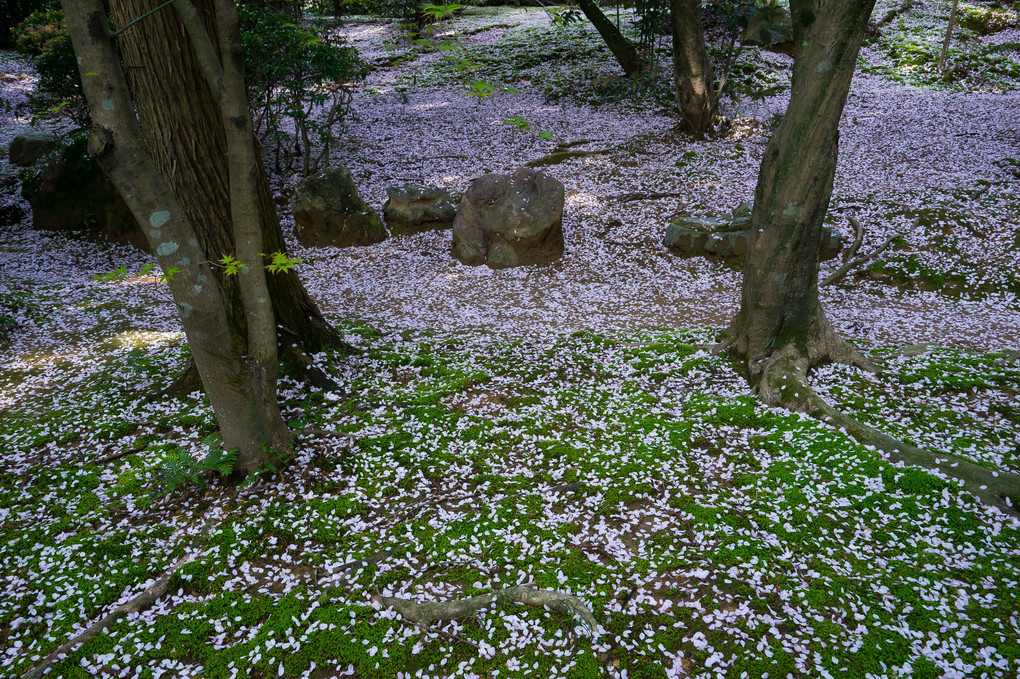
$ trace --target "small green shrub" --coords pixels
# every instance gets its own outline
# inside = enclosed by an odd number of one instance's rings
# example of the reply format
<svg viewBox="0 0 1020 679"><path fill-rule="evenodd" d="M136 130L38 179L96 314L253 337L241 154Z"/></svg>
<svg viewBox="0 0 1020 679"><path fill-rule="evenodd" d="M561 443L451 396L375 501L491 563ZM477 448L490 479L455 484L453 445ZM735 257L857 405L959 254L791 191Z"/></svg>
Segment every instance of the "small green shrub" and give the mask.
<svg viewBox="0 0 1020 679"><path fill-rule="evenodd" d="M0 5L0 48L6 48L15 46L13 34L14 29L30 15L43 10L56 8L60 3L56 0L4 0Z"/></svg>
<svg viewBox="0 0 1020 679"><path fill-rule="evenodd" d="M345 129L349 119L351 98L350 84L363 79L367 73L367 67L353 48L345 46L343 39L332 35L322 27L298 25L286 14L240 10L241 30L246 69L245 77L254 126L258 135L273 155L276 171L295 170L298 160L305 175L329 164L334 141Z"/></svg>
<svg viewBox="0 0 1020 679"><path fill-rule="evenodd" d="M39 73L39 80L36 93L32 96L32 104L36 117L46 117L57 115L67 115L80 127L88 127L90 119L87 103L82 92L82 85L69 33L64 23L63 11L53 9L33 13L14 29L13 34L18 51L32 58Z"/></svg>

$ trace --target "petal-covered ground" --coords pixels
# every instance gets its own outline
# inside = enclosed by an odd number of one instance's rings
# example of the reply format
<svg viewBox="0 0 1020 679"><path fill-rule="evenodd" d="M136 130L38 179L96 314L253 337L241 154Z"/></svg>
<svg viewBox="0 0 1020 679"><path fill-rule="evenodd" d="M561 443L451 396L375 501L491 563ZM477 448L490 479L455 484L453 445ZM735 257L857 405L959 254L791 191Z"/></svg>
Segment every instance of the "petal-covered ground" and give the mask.
<svg viewBox="0 0 1020 679"><path fill-rule="evenodd" d="M50 676L371 677L1015 677L1020 675L1020 520L985 506L945 477L896 465L813 419L759 406L730 362L706 350L736 308L741 273L723 265L673 257L660 245L666 224L676 212L721 213L750 198L769 128L788 96L789 57L749 48L725 109L733 128L716 139L691 141L649 93L620 97L612 61L579 25L558 33L543 10L476 10L450 22L473 79L517 88L482 98L465 97L464 77L439 50L406 41L391 23L351 22L341 30L376 68L355 96L357 123L343 141L343 155L377 209L390 185L412 180L461 190L484 171L508 172L566 142L597 152L547 169L567 186L566 255L553 266L500 271L462 266L451 258L449 231L397 238L367 248L300 248L301 275L362 356L317 358L347 392L322 392L286 377L280 395L300 445L288 469L229 486L207 471L214 420L204 397L150 398L187 362L187 349L163 287L149 275L102 283L92 277L122 265L133 273L152 260L136 250L35 231L27 223L0 226L0 332L5 332L0 392L0 676L19 676L59 645L140 592L184 554L203 554L172 577L168 594L76 650ZM959 71L948 84L909 60L938 50L947 3L922 2L885 23L864 51L841 131L841 155L830 221L842 229L851 215L867 226L867 249L906 229L880 261L823 294L832 323L886 365L878 376L835 366L816 371L812 384L841 409L912 444L1020 472L1020 365L1012 356L1019 335L1017 214L1015 26L980 36L975 23L954 42L954 63L995 66ZM594 631L570 614L500 602L466 618L420 627L371 602L373 595L444 601L519 585L576 594L599 621ZM0 146L29 125L24 99L35 81L29 64L4 52ZM17 203L17 172L0 160L2 203Z"/></svg>

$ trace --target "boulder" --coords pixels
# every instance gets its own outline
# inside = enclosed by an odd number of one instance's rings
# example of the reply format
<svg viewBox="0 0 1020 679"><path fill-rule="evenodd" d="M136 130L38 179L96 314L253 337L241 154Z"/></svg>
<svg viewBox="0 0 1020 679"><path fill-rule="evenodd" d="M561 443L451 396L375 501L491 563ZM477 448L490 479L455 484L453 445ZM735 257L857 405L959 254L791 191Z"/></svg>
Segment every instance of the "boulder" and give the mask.
<svg viewBox="0 0 1020 679"><path fill-rule="evenodd" d="M552 262L562 256L564 248L562 221L565 192L563 184L543 172L523 167L512 176L487 174L472 182L460 203L453 226L453 255L463 263L471 266L485 264L495 269Z"/></svg>
<svg viewBox="0 0 1020 679"><path fill-rule="evenodd" d="M104 235L113 240L145 247L144 237L128 207L113 184L87 151L85 138L73 141L37 172L22 183L22 195L31 205L33 225L36 229L56 231L75 231Z"/></svg>
<svg viewBox="0 0 1020 679"><path fill-rule="evenodd" d="M30 167L55 149L58 142L58 136L49 133L39 132L31 132L17 135L8 146L8 158L12 164L22 167Z"/></svg>
<svg viewBox="0 0 1020 679"><path fill-rule="evenodd" d="M663 244L674 254L687 257L694 256L704 256L742 262L749 249L752 203L747 202L721 217L701 217L683 216L675 218L667 228ZM825 226L819 251L821 260L832 259L838 255L843 245L843 236L837 231Z"/></svg>
<svg viewBox="0 0 1020 679"><path fill-rule="evenodd" d="M388 234L378 213L360 197L352 175L346 167L336 166L306 178L296 186L291 201L296 227L296 234L301 243L312 246L337 246L342 247L374 244L386 239Z"/></svg>
<svg viewBox="0 0 1020 679"><path fill-rule="evenodd" d="M444 189L439 187L406 184L387 188L388 199L382 208L387 225L393 235L411 234L431 229L441 229L451 226L455 218L457 209L450 194Z"/></svg>
<svg viewBox="0 0 1020 679"><path fill-rule="evenodd" d="M744 44L749 44L770 47L790 43L792 39L792 17L790 12L787 8L772 6L761 6L749 19L742 37Z"/></svg>
<svg viewBox="0 0 1020 679"><path fill-rule="evenodd" d="M739 205L733 210L732 215L734 219L738 219L745 218L750 219L752 216L754 201L747 201Z"/></svg>

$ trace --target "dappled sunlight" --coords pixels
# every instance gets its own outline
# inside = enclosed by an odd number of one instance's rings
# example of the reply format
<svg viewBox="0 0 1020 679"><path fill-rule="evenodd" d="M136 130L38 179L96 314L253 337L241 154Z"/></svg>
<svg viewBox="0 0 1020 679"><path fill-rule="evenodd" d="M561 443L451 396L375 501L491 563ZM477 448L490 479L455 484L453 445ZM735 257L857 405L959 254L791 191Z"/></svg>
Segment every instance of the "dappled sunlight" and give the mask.
<svg viewBox="0 0 1020 679"><path fill-rule="evenodd" d="M316 382L287 354L274 384L288 455L243 477L229 439L248 424L222 430L197 378L176 306L148 253L34 230L28 218L0 230L0 675L21 676L56 648L156 583L167 587L63 659L51 676L368 678L377 679L758 679L762 677L1017 677L1019 520L1003 506L985 504L946 470L907 466L827 422L758 401L745 373L718 345L741 302L742 261L678 256L665 247L666 228L679 215L699 215L738 228L734 208L755 196L758 168L789 101L791 56L743 44L722 98L720 129L701 138L685 133L674 109L668 35L657 36L651 58L664 77L627 79L587 21L554 27L554 8L465 7L413 40L396 23L358 17L336 29L372 68L352 89L353 109L331 157L347 166L363 201L389 219L390 235L374 245L311 247L298 242L291 199L298 177L268 167L288 253L314 303L354 351L315 350ZM828 364L811 372L809 386L848 416L999 479L1020 471L1019 282L1017 278L1017 77L1008 76L1009 41L966 34L953 42L953 59L997 66L995 79L961 67L950 83L892 57L919 58L911 34L924 32L933 50L948 2L880 0L880 10L904 14L872 30L841 120L838 163L825 226L864 225L862 253L887 239L891 247L819 294L832 326L884 372ZM563 255L548 264L495 269L457 262L448 218L401 231L399 196L463 195L482 174L510 174L533 166L564 185ZM0 95L15 101L0 128L0 147L28 127L24 104L33 76L26 60L0 50ZM451 618L415 624L416 602L454 606L496 592L507 598ZM229 367L260 374L258 344L220 326L217 338L238 340ZM18 171L0 156L0 207L20 205ZM571 599L546 608L513 598L532 589ZM623 31L637 35L636 12L623 10ZM389 189L409 184L431 188L400 191L384 212ZM303 338L280 325L283 348Z"/></svg>

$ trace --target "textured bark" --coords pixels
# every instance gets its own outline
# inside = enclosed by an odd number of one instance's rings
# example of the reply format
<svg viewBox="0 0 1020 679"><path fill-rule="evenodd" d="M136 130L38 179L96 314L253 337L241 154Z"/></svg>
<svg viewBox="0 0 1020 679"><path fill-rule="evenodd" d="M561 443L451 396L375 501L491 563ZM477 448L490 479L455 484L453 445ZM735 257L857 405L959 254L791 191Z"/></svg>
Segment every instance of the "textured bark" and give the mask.
<svg viewBox="0 0 1020 679"><path fill-rule="evenodd" d="M267 450L290 447L290 434L275 403L275 378L271 385L258 382L265 379L257 364L266 357L250 356L247 338L240 333L236 323L238 303L223 293L210 262L219 256L204 249L199 231L180 202L179 195L164 178L150 154L113 38L102 0L64 1L64 9L94 122L89 141L90 152L117 187L142 229L163 270L178 269L169 283L198 370L216 416L225 448L238 448L238 471L248 472L268 461ZM276 333L271 324L268 342L275 347ZM270 404L265 394L273 395Z"/></svg>
<svg viewBox="0 0 1020 679"><path fill-rule="evenodd" d="M172 7L167 7L131 27L117 39L126 64L131 64L126 73L153 159L195 226L203 249L217 258L235 252L231 222L225 133L212 95L207 88L194 86L204 78L195 55L188 47L189 40ZM325 320L294 271L270 275L268 281L277 324L290 329L307 352L316 353L327 346L354 353ZM261 158L256 159L259 216L265 252L285 252L285 245ZM122 26L161 4L160 0L121 0L111 4L110 11L115 24ZM214 45L219 41L211 0L193 0ZM240 295L236 280L217 276L216 280L235 310L241 310ZM235 312L232 322L237 347L245 347L245 315Z"/></svg>
<svg viewBox="0 0 1020 679"><path fill-rule="evenodd" d="M281 417L276 398L278 365L276 324L263 262L265 255L260 219L257 156L243 79L244 65L241 52L239 18L233 0L213 0L218 41L214 43L191 0L177 0L174 9L184 25L208 89L214 99L226 140L230 214L236 258L246 264L237 275L242 305L246 315L246 343L243 365L248 374L247 394L258 413L259 436L263 447L275 451L287 450L291 444L291 433ZM264 455L252 460L238 455L238 463L247 472L264 462Z"/></svg>
<svg viewBox="0 0 1020 679"><path fill-rule="evenodd" d="M775 354L790 346L812 366L829 360L867 365L861 356L833 331L818 301L819 246L823 224L831 195L837 159L839 123L874 0L793 0L791 4L795 50L791 99L786 114L766 148L757 184L749 250L745 265L740 308L727 333L726 348L745 361L751 380L766 403L779 403L782 396L770 388L771 380L760 380Z"/></svg>
<svg viewBox="0 0 1020 679"><path fill-rule="evenodd" d="M791 99L785 117L766 148L756 190L750 249L744 270L741 307L728 330L724 346L743 361L760 400L807 413L836 426L863 443L883 451L892 460L939 471L964 482L964 488L988 504L1016 514L1016 499L1020 493L1020 475L988 468L950 455L919 449L880 432L833 408L813 391L806 380L811 367L828 360L871 368L869 363L831 328L818 300L818 254L823 222L831 194L837 158L838 125L874 0L791 0L795 49Z"/></svg>
<svg viewBox="0 0 1020 679"><path fill-rule="evenodd" d="M937 66L939 72L942 73L944 70L946 57L950 46L952 33L955 23L959 0L954 0L951 8L942 50L941 50Z"/></svg>
<svg viewBox="0 0 1020 679"><path fill-rule="evenodd" d="M684 125L690 133L703 133L711 129L717 114L718 96L714 88L714 71L709 57L700 15L700 2L696 0L671 0L671 24L672 32L674 75L679 102L684 115Z"/></svg>
<svg viewBox="0 0 1020 679"><path fill-rule="evenodd" d="M596 0L578 0L578 4L585 16L594 26L609 48L627 76L638 74L642 71L643 65L636 48L620 31L617 27L601 10L598 6Z"/></svg>

